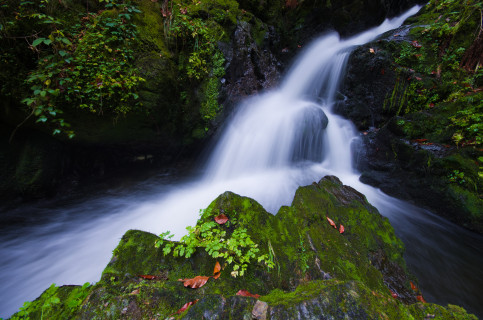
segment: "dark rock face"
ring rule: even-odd
[[[407,26],[388,32],[380,39],[375,42],[364,45],[359,47],[353,51],[350,57],[346,71],[346,75],[341,86],[341,94],[345,98],[335,105],[335,111],[347,118],[351,119],[359,130],[367,130],[371,127],[379,127],[386,122],[398,112],[397,108],[391,108],[386,105],[386,100],[390,97],[396,83],[397,77],[393,64],[392,50],[395,42],[406,41],[405,35],[408,30]]]
[[[404,96],[398,91],[404,92],[409,85],[403,81],[414,76],[414,70],[401,70],[395,65],[393,55],[403,42],[410,42],[409,33],[411,26],[404,26],[396,30],[387,33],[374,42],[359,47],[353,51],[349,59],[346,76],[341,86],[341,97],[335,108],[336,112],[351,120],[363,133],[362,137],[364,146],[357,162],[358,168],[362,173],[361,181],[377,187],[389,194],[427,208],[444,217],[467,228],[481,232],[483,228],[481,218],[482,202],[470,193],[457,186],[448,184],[448,168],[463,168],[470,165],[471,161],[459,155],[460,151],[446,144],[450,137],[444,137],[444,130],[438,135],[434,134],[431,143],[426,145],[415,142],[405,129],[404,122],[417,126],[416,138],[435,128],[442,117],[449,117],[444,113],[419,112],[412,114],[405,114]]]
[[[438,144],[431,145],[430,148],[422,148],[417,143],[413,143],[405,139],[393,131],[397,120],[393,120],[379,130],[371,130],[364,138],[364,150],[359,160],[359,169],[362,173],[360,180],[363,182],[379,188],[388,194],[398,198],[406,200],[427,208],[447,219],[469,229],[482,232],[483,228],[481,220],[473,213],[481,211],[481,202],[474,201],[471,195],[459,188],[448,185],[448,180],[445,171],[449,163],[460,161],[458,157],[451,155],[455,151]]]
[[[260,44],[255,41],[253,34],[253,25],[247,22],[241,21],[237,25],[230,43],[220,43],[219,46],[224,55],[226,60],[225,69],[226,74],[223,80],[220,96],[221,103],[226,109],[230,110],[240,101],[249,96],[270,88],[276,85],[280,78],[281,64],[269,49],[277,45],[278,40],[273,27],[263,26],[265,35]]]

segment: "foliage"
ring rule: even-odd
[[[422,10],[420,15],[412,19],[412,24],[416,26],[409,32],[413,40],[400,42],[394,57],[398,79],[391,96],[386,99],[385,103],[396,115],[404,117],[397,122],[407,137],[414,141],[422,138],[429,139],[428,145],[441,144],[435,148],[442,148],[444,155],[441,163],[436,157],[434,174],[440,175],[441,181],[452,188],[456,185],[481,198],[481,181],[478,157],[481,156],[481,148],[483,141],[483,90],[482,86],[483,70],[480,65],[469,67],[465,58],[474,56],[475,45],[483,34],[481,19],[483,15],[483,2],[476,0],[457,1],[453,0],[429,1]],[[461,161],[454,162],[449,157],[452,153],[461,154]],[[430,164],[428,157],[428,169]]]
[[[481,125],[482,109],[481,95],[478,88],[483,72],[481,68],[471,71],[466,70],[460,66],[464,54],[474,38],[482,31],[479,23],[481,11],[483,7],[481,1],[467,0],[464,4],[454,0],[445,0],[441,1],[430,1],[420,19],[432,22],[424,27],[415,28],[411,33],[417,40],[402,44],[400,50],[395,57],[395,61],[399,66],[400,77],[405,79],[404,112],[409,113],[425,111],[438,108],[443,104],[452,104],[457,105],[459,109],[451,117],[451,128],[454,132],[454,141],[457,145],[460,143],[481,145],[482,139]]]
[[[255,244],[248,233],[246,228],[236,227],[237,223],[236,219],[232,218],[226,223],[222,225],[218,224],[213,220],[214,216],[210,209],[200,210],[200,221],[205,221],[194,227],[186,227],[189,233],[181,238],[179,244],[169,241],[173,236],[169,231],[162,234],[155,244],[156,247],[163,247],[163,252],[165,256],[172,252],[175,257],[183,257],[190,258],[198,248],[204,248],[212,258],[223,259],[226,265],[233,265],[233,270],[230,274],[234,277],[244,275],[250,263],[255,261],[262,262],[270,268],[274,268],[274,264],[267,254],[259,255],[260,248]]]
[[[464,172],[460,172],[459,170],[453,170],[453,172],[452,173],[448,175],[448,179],[452,182],[460,184],[462,184],[462,185],[466,183],[464,175]]]
[[[161,6],[164,19],[165,40],[171,50],[177,54],[181,82],[183,87],[201,86],[200,116],[206,124],[216,118],[220,110],[218,101],[220,79],[224,74],[224,57],[217,47],[219,41],[227,39],[227,29],[236,24],[236,16],[239,12],[237,1],[229,0],[192,1],[178,0],[165,1]],[[183,99],[188,104],[191,100],[185,95]]]
[[[101,0],[102,11],[82,13],[73,19],[69,16],[55,17],[49,14],[49,0],[43,0],[38,3],[30,1],[22,1],[16,6],[10,5],[9,9],[17,13],[16,17],[10,17],[3,31],[15,38],[15,32],[25,31],[18,24],[30,24],[30,35],[24,37],[29,47],[38,56],[36,68],[28,76],[24,83],[30,88],[30,94],[22,100],[39,122],[55,124],[53,134],[64,132],[73,137],[74,133],[60,115],[70,106],[99,114],[107,112],[116,116],[122,115],[140,108],[136,89],[143,80],[131,65],[134,59],[134,49],[137,39],[136,27],[131,21],[132,15],[140,11],[129,1],[119,3],[113,0]]]
[[[32,302],[25,302],[18,312],[9,319],[15,320],[63,318],[69,318],[78,311],[82,303],[91,289],[90,283],[86,283],[82,286],[58,288],[54,283],[46,290],[42,294],[39,298]]]

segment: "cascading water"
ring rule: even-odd
[[[110,192],[100,195],[92,195],[88,200],[20,208],[4,214],[26,222],[22,225],[6,226],[0,228],[0,253],[3,260],[0,269],[0,316],[8,316],[17,310],[23,301],[34,299],[54,281],[57,285],[97,281],[113,250],[123,233],[129,229],[138,229],[159,233],[170,230],[180,237],[184,234],[186,225],[195,225],[199,209],[206,207],[216,196],[227,190],[254,198],[269,211],[275,214],[281,205],[289,204],[298,186],[309,184],[328,174],[335,175],[367,196],[368,200],[390,219],[398,234],[406,244],[408,262],[420,280],[421,287],[427,299],[444,304],[451,303],[463,305],[472,311],[482,313],[479,291],[482,286],[483,239],[434,216],[428,212],[392,198],[358,181],[358,173],[353,169],[351,147],[359,137],[350,122],[332,113],[331,109],[340,79],[351,48],[366,43],[385,31],[398,27],[405,19],[419,10],[416,6],[399,18],[385,21],[382,25],[347,40],[342,40],[335,34],[326,35],[307,48],[288,74],[279,89],[250,99],[243,103],[228,125],[212,153],[201,178],[180,183],[149,181],[125,192]]]

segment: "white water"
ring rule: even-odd
[[[97,281],[120,237],[129,229],[140,229],[158,234],[169,229],[180,238],[185,232],[185,227],[196,223],[199,209],[204,208],[221,193],[227,190],[256,199],[270,212],[275,214],[281,205],[289,205],[298,186],[310,184],[328,174],[336,175],[345,183],[363,192],[376,207],[393,222],[399,235],[408,243],[421,241],[428,242],[440,236],[444,238],[450,229],[455,233],[449,241],[461,244],[450,254],[439,248],[426,248],[423,254],[410,255],[410,262],[417,270],[419,257],[444,257],[445,261],[478,275],[482,255],[480,249],[468,247],[467,242],[482,243],[481,238],[473,238],[464,231],[433,216],[427,212],[391,198],[358,181],[358,173],[353,169],[351,148],[359,139],[351,123],[331,112],[335,93],[351,48],[370,41],[383,32],[399,26],[406,18],[420,10],[416,7],[399,18],[386,21],[380,26],[347,40],[340,40],[336,34],[326,35],[308,47],[290,71],[279,89],[250,99],[240,106],[238,111],[226,128],[213,152],[201,178],[181,183],[145,184],[129,192],[93,196],[82,202],[22,209],[29,216],[45,216],[47,221],[31,220],[28,224],[2,230],[0,252],[3,259],[0,269],[0,316],[10,315],[26,300],[34,299],[53,282],[57,284],[79,284]],[[461,304],[471,299],[474,283],[466,279],[457,297],[445,296],[444,301]],[[431,263],[424,263],[422,273],[429,273],[443,283],[440,278],[449,278],[431,269]],[[414,230],[421,226],[425,229],[418,231],[416,239],[411,238]],[[436,288],[427,298],[438,297]],[[454,301],[460,296],[464,297],[462,301]],[[421,250],[410,248],[415,254]],[[455,268],[447,271],[454,274]]]

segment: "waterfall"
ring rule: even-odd
[[[256,173],[293,166],[304,161],[319,163],[328,171],[338,175],[344,175],[355,173],[351,162],[351,145],[357,139],[357,135],[351,123],[332,113],[336,93],[351,50],[356,46],[366,43],[382,33],[400,26],[406,18],[416,13],[421,8],[416,6],[401,16],[384,22],[379,26],[344,41],[335,33],[328,34],[315,41],[303,52],[288,73],[279,89],[251,98],[243,103],[223,133],[207,165],[204,179],[211,182],[227,180],[243,176],[250,176]]]
[[[287,74],[280,88],[251,98],[241,104],[227,125],[204,168],[202,177],[180,182],[159,178],[121,192],[108,191],[101,194],[96,190],[86,199],[18,208],[7,214],[19,219],[24,215],[28,224],[0,227],[0,254],[3,260],[0,266],[0,318],[17,311],[24,301],[34,299],[51,284],[79,284],[98,281],[102,272],[119,240],[128,229],[140,229],[158,234],[170,229],[178,239],[186,232],[185,227],[196,223],[199,210],[206,207],[220,194],[227,190],[256,199],[267,211],[276,214],[281,205],[290,205],[297,187],[319,180],[329,174],[338,176],[342,181],[365,194],[368,199],[383,215],[387,216],[406,245],[408,262],[419,279],[421,289],[432,288],[431,292],[425,292],[426,299],[445,304],[450,303],[479,306],[478,297],[482,285],[483,254],[474,246],[483,243],[482,239],[425,211],[384,195],[380,191],[360,183],[358,174],[353,167],[351,148],[359,138],[351,123],[332,112],[335,96],[351,49],[374,39],[381,33],[396,28],[408,17],[418,11],[420,7],[414,7],[400,17],[386,21],[379,26],[349,39],[340,39],[335,32],[322,37],[306,48]]]

